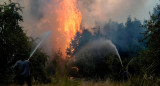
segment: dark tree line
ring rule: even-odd
[[[104,28],[96,27],[98,28],[93,28],[93,34],[85,28],[80,35],[79,31],[70,45],[70,48],[73,48],[75,50],[72,54],[74,55],[78,50],[86,44],[91,41],[96,40],[101,38],[111,40],[116,46],[122,57],[133,57],[137,56],[138,52],[146,48],[145,43],[146,42],[141,42],[139,41],[143,38],[143,34],[142,34],[145,30],[141,28],[141,24],[140,20],[134,19],[133,21],[130,16],[129,18],[128,16],[127,22],[124,24],[110,21],[106,24],[105,24]],[[68,49],[67,53],[68,52],[69,52],[69,48]]]
[[[160,76],[159,74],[160,70],[159,68],[160,64],[159,65],[160,47],[160,33],[159,35],[160,29],[160,5],[157,5],[154,10],[154,13],[150,14],[150,19],[145,21],[143,25],[138,19],[132,20],[130,16],[124,24],[111,21],[105,24],[104,28],[100,27],[93,28],[93,33],[92,33],[86,29],[83,29],[82,34],[78,32],[74,39],[71,43],[66,52],[69,57],[67,58],[74,57],[78,53],[80,49],[84,47],[87,44],[93,41],[101,39],[107,39],[112,41],[116,46],[122,58],[123,63],[128,72],[132,75],[140,75],[141,77],[145,74],[150,75],[154,75],[158,77]],[[121,80],[122,75],[122,69],[119,60],[116,55],[112,54],[107,55],[102,57],[102,55],[97,53],[106,50],[102,48],[101,51],[93,50],[94,56],[87,52],[87,54],[83,54],[83,59],[67,64],[67,60],[64,61],[62,58],[62,53],[58,50],[54,55],[54,59],[48,67],[46,73],[46,67],[47,55],[40,49],[37,50],[33,56],[30,61],[31,65],[31,73],[32,77],[35,81],[44,83],[49,82],[48,75],[55,77],[59,80],[61,74],[67,73],[66,75],[71,76],[69,75],[74,75],[78,77],[85,77],[93,79],[94,78],[103,78],[101,79],[109,78],[115,80]],[[0,5],[0,63],[0,84],[9,82],[13,75],[11,67],[18,60],[22,58],[27,58],[32,50],[36,45],[35,40],[32,38],[27,36],[23,29],[24,28],[18,24],[23,21],[23,17],[21,16],[22,8],[18,3],[14,3],[10,1],[9,4]],[[80,71],[73,71],[71,67],[78,67]],[[65,65],[65,70],[61,69],[60,65]]]
[[[130,70],[133,71],[131,70],[135,71],[138,70],[138,72],[140,72],[144,74],[151,75],[155,75],[153,76],[158,77],[160,76],[159,72],[160,72],[159,66],[160,68],[160,62],[159,64],[160,58],[159,60],[160,52],[160,43],[159,45],[160,39],[160,33],[159,35],[160,31],[160,5],[157,5],[154,9],[152,14],[150,14],[150,19],[145,21],[144,25],[141,26],[145,29],[145,30],[143,39],[140,41],[145,41],[146,45],[147,45],[147,49],[146,49],[140,53],[140,55],[135,59],[134,63],[138,62],[136,63],[138,64],[134,64],[130,65],[133,69]],[[133,70],[134,68],[132,67],[137,66],[141,68],[137,69],[139,68],[135,68],[135,70]]]
[[[67,54],[71,56],[73,56],[77,54],[86,44],[91,43],[95,41],[99,41],[100,43],[99,39],[104,39],[111,40],[116,46],[118,50],[123,61],[124,66],[126,67],[128,63],[133,57],[138,56],[138,53],[146,48],[145,43],[146,42],[140,42],[140,41],[143,37],[144,29],[142,29],[140,21],[136,19],[132,20],[131,17],[128,17],[127,22],[124,24],[110,21],[106,24],[105,24],[104,28],[96,27],[98,28],[93,28],[93,33],[92,33],[86,29],[83,30],[82,33],[80,33],[78,32],[74,39],[71,43],[69,48],[67,50]],[[118,58],[117,57],[117,56],[111,54],[109,55],[104,56],[103,53],[101,53],[101,55],[98,54],[99,50],[94,49],[92,53],[88,53],[88,55],[84,53],[82,56],[83,57],[74,57],[77,58],[84,58],[79,61],[76,61],[74,65],[75,67],[76,65],[79,69],[79,73],[81,77],[99,77],[104,78],[111,77],[115,79],[116,80],[120,80],[120,79],[122,76],[122,69]],[[104,49],[101,49],[100,52],[105,52],[104,51]],[[72,53],[72,49],[74,50]],[[99,46],[98,44],[97,47]],[[110,51],[105,51],[108,52]]]
[[[103,28],[97,27],[98,28],[93,28],[93,33],[92,33],[86,29],[83,29],[82,34],[78,33],[72,41],[69,48],[67,50],[67,54],[74,57],[78,51],[85,46],[88,43],[98,39],[107,39],[112,41],[116,46],[119,52],[122,59],[124,65],[126,69],[130,74],[134,76],[135,75],[143,77],[144,74],[157,76],[158,78],[160,72],[159,67],[160,66],[159,61],[160,51],[159,46],[160,48],[159,41],[160,37],[159,33],[160,23],[160,5],[158,5],[154,8],[154,12],[151,14],[150,12],[150,19],[145,21],[142,23],[137,19],[132,19],[129,16],[125,24],[109,21]],[[118,80],[118,75],[117,71],[121,72],[121,69],[115,70],[119,67],[118,60],[116,64],[117,59],[112,55],[105,57],[103,57],[103,60],[101,60],[100,64],[95,63],[101,59],[97,59],[96,60],[97,56],[93,56],[88,54],[89,55],[81,55],[85,57],[82,60],[75,62],[74,66],[76,66],[80,68],[79,72],[80,76],[87,77],[99,77],[103,76],[103,77],[107,76],[108,77],[117,78]],[[92,63],[92,66],[87,65]],[[101,72],[96,71],[101,69]],[[71,50],[75,50],[72,53]],[[112,63],[114,59],[115,63]],[[98,57],[102,57],[103,55],[102,56],[98,56]],[[104,68],[101,67],[103,66]]]

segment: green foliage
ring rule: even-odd
[[[48,75],[54,77],[52,76],[58,75],[62,75],[60,74],[56,74],[62,72],[62,68],[61,70],[62,66],[65,66],[63,64],[64,60],[62,58],[62,52],[59,50],[61,49],[57,50],[54,54],[52,61],[48,64],[47,69],[47,73]],[[58,78],[58,77],[57,76],[57,78]]]
[[[0,76],[2,77],[0,81],[6,81],[7,79],[7,77],[10,72],[10,68],[16,61],[22,57],[26,58],[29,53],[31,48],[29,46],[31,45],[29,41],[29,39],[23,31],[21,25],[20,27],[19,22],[22,22],[23,20],[22,16],[20,15],[19,10],[21,13],[22,8],[19,4],[15,3],[12,3],[11,0],[9,4],[0,5],[0,37],[0,48],[1,46],[0,53]]]
[[[88,52],[86,56],[85,54],[79,57],[80,59],[72,64],[74,66],[78,67],[79,69],[78,73],[77,71],[77,76],[75,77],[81,77],[91,80],[89,79],[93,80],[92,79],[98,80],[96,79],[110,79],[114,81],[117,80],[122,80],[122,68],[120,63],[118,57],[117,57],[114,55],[109,55],[103,58],[97,57],[97,58],[91,54],[89,53]]]
[[[129,79],[127,82],[123,83],[123,86],[159,86],[160,82],[156,79],[152,77],[154,76],[149,76],[143,75],[145,76],[141,76],[135,75],[137,76],[132,76],[134,77],[130,78]]]
[[[48,71],[47,71],[49,75],[50,77],[51,75],[51,83],[56,86],[78,86],[78,81],[75,80],[71,80],[68,74],[70,73],[68,72],[71,67],[70,64],[69,66],[66,58],[64,61],[63,56],[61,50],[59,50],[61,49],[57,50],[54,54],[53,58],[50,64],[49,63],[49,67],[50,69],[47,68]]]
[[[15,63],[17,61],[23,58],[27,59],[33,47],[33,45],[36,45],[34,40],[31,38],[26,36],[26,33],[24,33],[23,28],[18,24],[23,21],[23,17],[21,16],[22,8],[18,3],[14,3],[10,1],[9,2],[8,4],[0,5],[0,49],[1,47],[0,52],[0,84],[3,83],[9,83],[13,77],[11,77],[13,74],[11,68]],[[31,70],[32,77],[37,77],[39,82],[46,82],[45,63],[46,65],[47,58],[48,56],[39,49],[33,56],[31,59]]]
[[[122,80],[122,73],[123,73],[121,65],[118,58],[116,56],[113,55],[109,56],[106,60],[106,66],[108,70],[106,72],[106,78],[109,78],[112,80]],[[108,76],[109,77],[107,77],[107,76]]]
[[[152,76],[155,78],[159,77],[160,76],[159,72],[160,72],[159,66],[160,68],[160,62],[159,64],[160,58],[159,60],[160,52],[160,43],[159,45],[160,39],[160,33],[159,35],[160,31],[160,5],[157,5],[154,9],[154,13],[152,14],[150,14],[150,19],[145,21],[144,25],[141,26],[145,29],[146,29],[144,33],[143,32],[144,36],[145,37],[141,40],[144,41],[145,41],[147,46],[148,46],[147,48],[139,53],[138,57],[134,57],[132,61],[130,62],[129,63],[127,67],[128,71],[128,72],[132,74],[132,76],[137,77],[135,76],[140,76],[142,77],[143,75]],[[152,81],[145,81],[147,82],[143,83],[144,85],[143,86],[147,85],[145,83],[149,83],[148,84]],[[139,82],[138,81],[135,81],[135,82]],[[135,80],[137,79],[135,78],[134,78]],[[139,81],[140,82],[141,82],[143,81]]]
[[[33,79],[34,77],[35,82],[46,83],[50,82],[49,81],[49,77],[48,79],[47,74],[45,70],[47,69],[45,69],[46,65],[45,66],[47,59],[48,56],[39,49],[38,49],[30,60],[31,66],[30,64],[31,71],[31,75]]]
[[[160,63],[159,65],[160,58],[159,60],[160,52],[160,33],[159,35],[160,31],[160,5],[157,5],[154,9],[154,13],[152,14],[150,14],[150,19],[148,20],[146,20],[144,25],[141,26],[147,30],[145,31],[143,41],[145,40],[148,47],[148,48],[143,54],[142,53],[140,57],[145,58],[143,59],[145,63],[145,64],[149,64],[147,65],[146,66],[147,71],[149,71],[149,73],[155,73],[159,75],[160,69],[159,71]]]
[[[69,79],[68,74],[67,76],[67,72],[63,72],[63,74],[61,74],[62,69],[61,71],[59,67],[58,67],[56,72],[54,81],[56,85],[61,86],[78,86],[79,82],[78,84],[78,81]],[[65,69],[64,71],[66,71]]]
[[[81,59],[74,63],[74,66],[77,66],[79,69],[79,75],[83,77],[91,77],[89,78],[94,77],[96,76],[95,72],[96,74],[95,69],[96,71],[95,67],[96,65],[94,60],[96,59],[89,53],[86,55],[82,55],[83,57]]]

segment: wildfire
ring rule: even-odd
[[[78,72],[79,70],[79,68],[74,66],[74,67],[71,68],[74,69]]]
[[[60,4],[57,10],[56,9],[57,17],[57,21],[59,24],[58,33],[59,31],[62,35],[62,38],[63,36],[65,40],[63,40],[64,44],[63,42],[64,45],[61,45],[62,52],[65,54],[65,51],[68,46],[69,48],[69,45],[71,41],[74,37],[78,31],[81,32],[80,27],[81,22],[82,18],[81,12],[79,10],[76,6],[77,2],[77,0],[63,0],[59,2],[61,3]]]

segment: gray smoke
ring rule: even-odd
[[[37,19],[41,19],[43,16],[43,11],[42,13],[43,9],[43,4],[41,0],[31,0],[30,2],[30,6],[29,4],[31,10],[30,11],[31,15],[35,18]]]
[[[111,20],[121,22],[125,22],[128,16],[136,17],[137,18],[141,20],[143,20],[149,17],[149,11],[152,11],[153,7],[157,2],[158,4],[158,0],[76,0],[78,1],[78,5],[77,6],[80,10],[82,13],[82,26],[86,28],[91,28],[97,26],[102,26],[111,19]],[[34,21],[36,25],[38,22],[39,24],[39,20],[45,16],[55,16],[53,15],[49,15],[44,11],[50,11],[50,9],[46,9],[46,5],[47,7],[49,5],[53,7],[53,10],[55,10],[54,7],[58,4],[56,0],[13,0],[16,2],[20,2],[22,6],[26,7],[25,8],[24,13],[25,21],[26,19],[25,24],[29,22],[33,23]],[[31,25],[33,27],[31,28],[36,28],[35,25]],[[3,1],[7,1],[9,0],[5,0]],[[58,0],[60,1],[62,0]],[[28,22],[26,22],[27,20]],[[38,21],[35,21],[36,20]]]
[[[79,50],[75,56],[76,56],[76,61],[85,60],[83,61],[94,58],[104,59],[105,57],[109,57],[111,55],[116,55],[120,61],[122,65],[122,62],[119,54],[117,50],[115,45],[109,40],[101,39],[97,39],[99,40],[95,40],[90,42],[84,46]]]
[[[125,22],[128,16],[130,16],[138,18],[143,19],[149,16],[149,11],[153,11],[151,10],[155,4],[158,0],[157,1],[155,0],[79,0],[78,6],[81,11],[83,16],[82,21],[82,26],[84,26],[86,28],[91,28],[97,26],[102,26],[111,19],[111,20],[121,22]]]
[[[78,0],[78,7],[82,13],[82,26],[86,28],[89,28],[97,26],[102,26],[111,19],[111,20],[121,22],[125,22],[128,16],[132,16],[137,18],[141,20],[143,20],[148,17],[149,17],[149,11],[152,11],[153,7],[159,1],[157,0]],[[46,11],[51,11],[51,9],[47,9],[47,6],[51,6],[53,8],[52,11],[55,10],[58,1],[62,1],[60,0],[20,0],[14,0],[12,1],[19,2],[24,8],[23,12],[24,11],[23,15],[25,23],[23,24],[26,30],[29,30],[30,34],[35,29],[33,28],[37,28],[37,24],[39,24],[41,18],[42,19],[46,17],[44,16],[53,16],[53,17],[57,14],[49,15],[48,15]],[[2,3],[9,0],[2,0],[4,1],[0,1],[0,3]],[[40,32],[42,31],[40,30],[39,30]],[[55,29],[57,29],[56,27]],[[32,28],[33,30],[31,30]]]
[[[103,27],[109,19],[120,22],[125,22],[128,16],[131,16],[136,17],[142,19],[146,18],[146,16],[149,16],[148,12],[152,9],[158,1],[159,0],[76,0],[78,1],[78,5],[77,6],[80,10],[82,14],[82,27],[84,27],[89,28],[97,26],[101,26]],[[23,12],[23,14],[24,22],[20,24],[24,27],[24,29],[27,33],[27,35],[34,37],[39,37],[47,31],[52,29],[53,34],[52,35],[50,39],[50,41],[46,42],[45,48],[49,50],[46,52],[50,52],[55,49],[51,49],[56,43],[56,38],[65,38],[60,36],[62,35],[58,32],[58,25],[56,19],[56,15],[55,10],[57,6],[61,0],[12,0],[19,3],[24,7]],[[6,2],[8,2],[8,0],[0,0],[0,4]]]

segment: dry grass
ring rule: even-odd
[[[79,84],[81,85],[78,86],[124,86],[122,84],[118,83],[112,83],[108,81],[102,82],[85,82],[85,81]]]
[[[47,84],[39,84],[35,85],[31,85],[34,86],[55,86],[57,85]],[[18,86],[20,85],[13,84],[11,85],[6,85],[9,86]],[[26,84],[22,85],[25,86],[29,86]]]
[[[122,84],[119,83],[112,83],[108,81],[102,82],[100,80],[99,82],[93,82],[93,81],[80,81],[78,86],[123,86]],[[37,85],[32,85],[32,86],[59,86],[59,85],[56,85],[56,84],[54,85],[54,84],[37,84]],[[18,85],[9,85],[9,86],[18,86]],[[66,85],[61,85],[61,86],[66,86]],[[24,86],[28,86],[25,84]],[[68,85],[67,86],[68,86]]]

